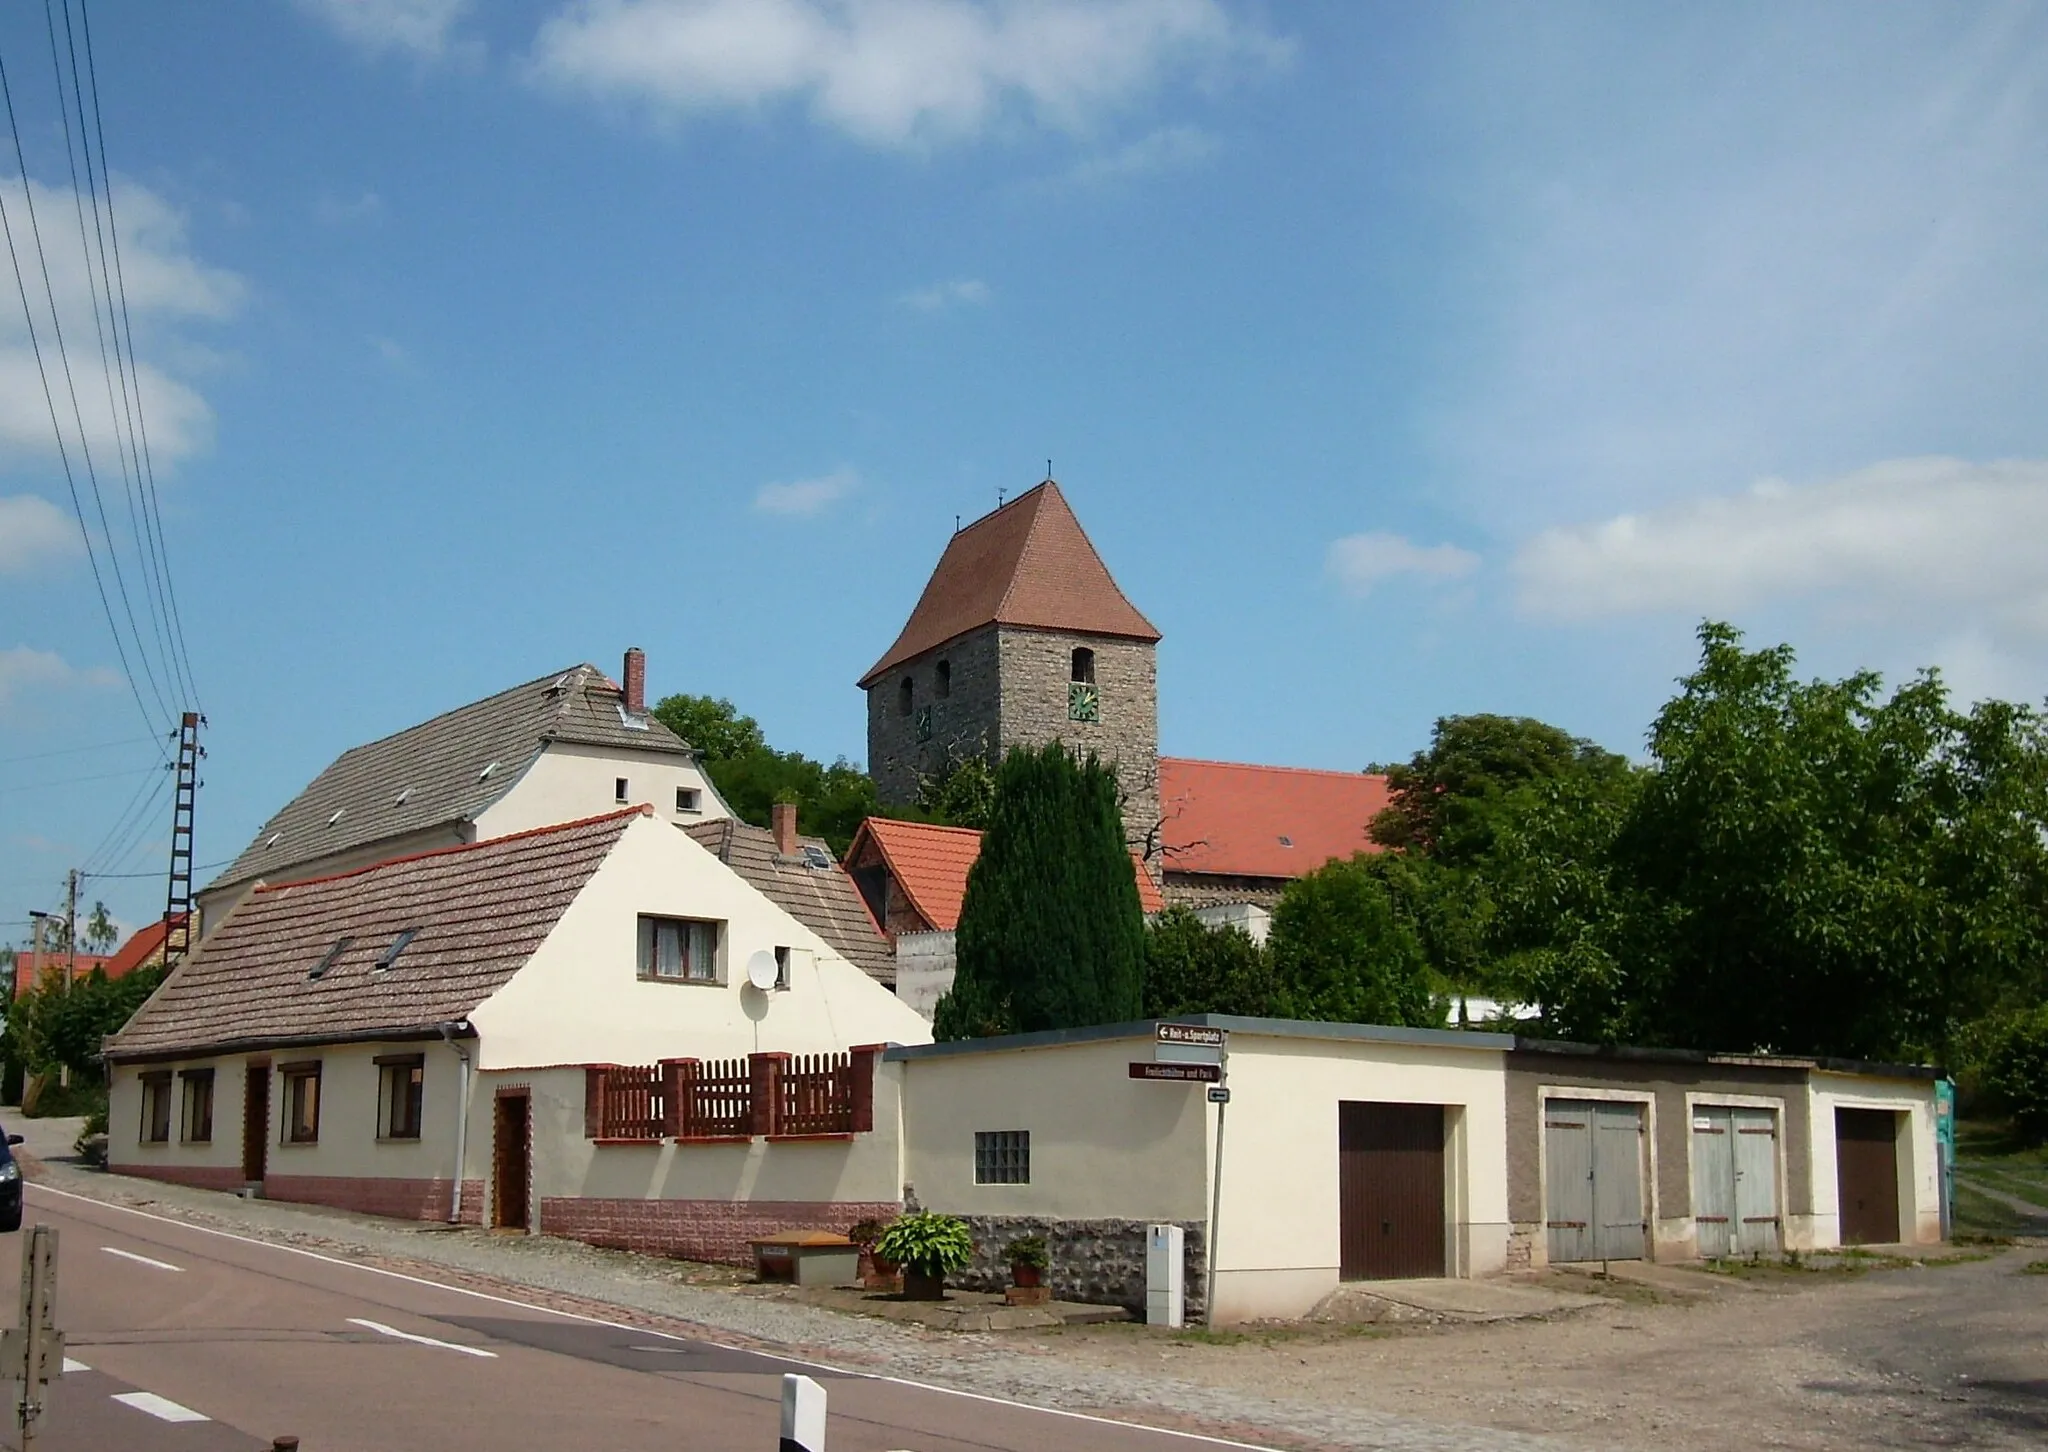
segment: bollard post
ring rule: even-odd
[[[795,1374],[785,1374],[783,1378],[780,1452],[825,1452],[826,1392],[821,1385],[809,1377]]]

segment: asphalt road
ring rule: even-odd
[[[53,1385],[37,1452],[232,1452],[269,1448],[277,1435],[299,1436],[303,1452],[540,1452],[558,1449],[659,1452],[769,1452],[778,1445],[781,1375],[797,1370],[828,1389],[828,1452],[1038,1452],[1194,1452],[1236,1444],[1053,1412],[808,1365],[591,1319],[200,1228],[30,1185],[26,1220],[59,1230],[58,1325],[67,1335],[67,1372]],[[23,1234],[0,1237],[0,1296],[14,1300]],[[0,1445],[19,1446],[10,1415]]]

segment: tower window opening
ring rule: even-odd
[[[908,675],[899,682],[898,693],[898,715],[907,717],[912,714],[914,703],[914,682]]]
[[[951,670],[950,661],[942,659],[936,665],[936,683],[935,694],[942,698],[949,697],[951,692]]]
[[[1080,647],[1073,650],[1071,660],[1071,681],[1078,683],[1094,684],[1096,679],[1095,672],[1095,653],[1091,648]]]

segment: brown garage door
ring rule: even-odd
[[[1445,1274],[1445,1209],[1444,1110],[1440,1105],[1342,1101],[1339,1106],[1340,1275],[1348,1280],[1435,1277]]]
[[[1842,1244],[1894,1244],[1901,1239],[1900,1232],[1896,1151],[1898,1116],[1890,1111],[1838,1108],[1836,1112],[1838,1187]]]

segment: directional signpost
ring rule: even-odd
[[[1220,1083],[1223,1076],[1222,1066],[1215,1064],[1193,1064],[1134,1061],[1129,1064],[1129,1077],[1136,1079],[1172,1082]]]
[[[1217,1225],[1221,1198],[1225,1116],[1232,1092],[1224,1082],[1228,1040],[1227,1030],[1206,1025],[1160,1022],[1155,1025],[1155,1049],[1152,1061],[1130,1061],[1128,1070],[1130,1079],[1207,1085],[1206,1098],[1216,1106],[1216,1136],[1210,1210],[1204,1245],[1205,1273],[1204,1320],[1212,1317],[1217,1251]]]

